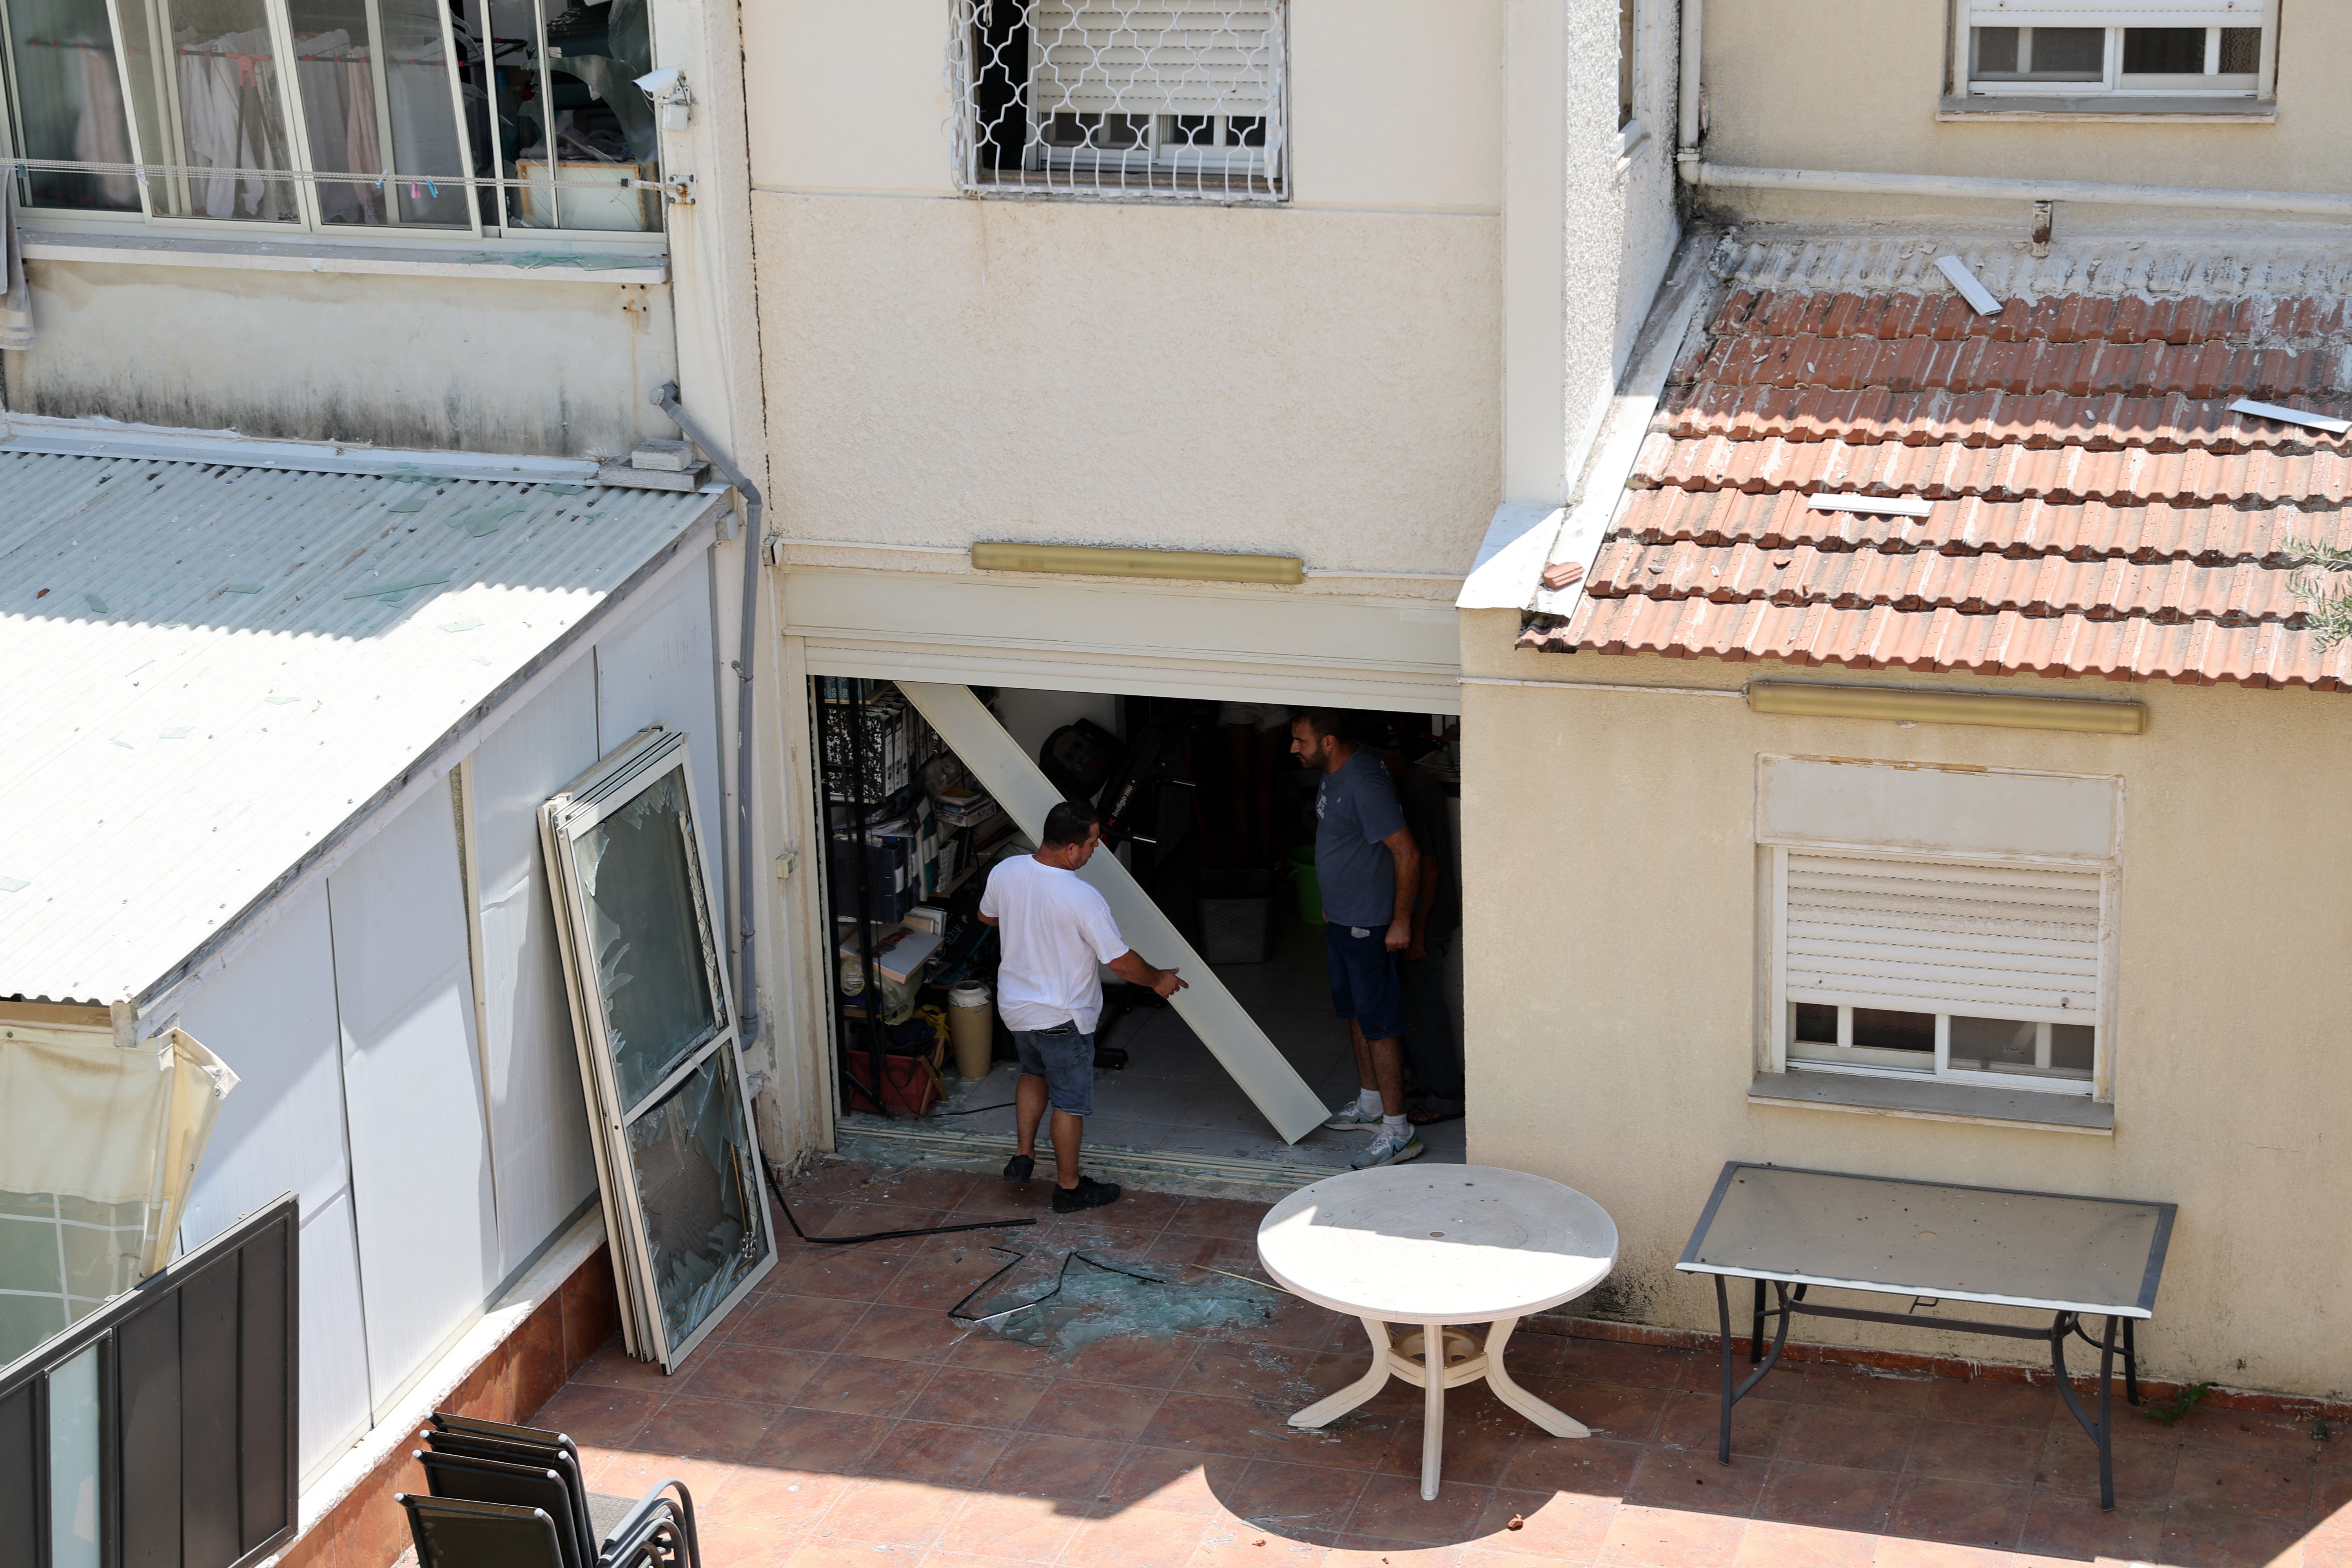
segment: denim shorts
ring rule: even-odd
[[[1012,1032],[1022,1074],[1045,1079],[1051,1109],[1077,1117],[1093,1113],[1095,1045],[1093,1034],[1079,1031],[1073,1020],[1046,1029]]]
[[[1402,1033],[1402,1003],[1396,957],[1385,948],[1386,925],[1372,927],[1361,938],[1351,934],[1352,927],[1331,921],[1325,926],[1330,993],[1338,1017],[1358,1021],[1367,1041],[1396,1037]]]

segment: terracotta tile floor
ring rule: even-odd
[[[539,1415],[580,1442],[598,1490],[630,1493],[675,1475],[693,1489],[709,1568],[1533,1568],[1548,1564],[1937,1568],[2095,1562],[2352,1568],[2352,1438],[2315,1442],[2306,1423],[2208,1408],[2172,1430],[2127,1411],[2118,1423],[2117,1510],[2097,1510],[2095,1452],[2048,1390],[1785,1366],[1738,1408],[1734,1466],[1715,1463],[1711,1367],[1694,1354],[1530,1333],[1508,1352],[1522,1383],[1596,1429],[1587,1441],[1555,1440],[1500,1407],[1481,1385],[1450,1397],[1444,1487],[1434,1502],[1418,1497],[1420,1391],[1396,1385],[1325,1433],[1287,1428],[1286,1414],[1355,1377],[1367,1352],[1358,1323],[1274,1296],[1265,1321],[1171,1335],[1114,1334],[1069,1356],[952,1321],[945,1311],[1007,1259],[984,1245],[999,1239],[1034,1254],[987,1302],[1004,1306],[1044,1289],[1061,1252],[1254,1273],[1256,1205],[1137,1193],[1105,1212],[1057,1219],[1045,1208],[1045,1189],[937,1171],[894,1172],[834,1163],[816,1167],[791,1194],[803,1226],[835,1235],[1034,1213],[1034,1228],[824,1248],[791,1240],[778,1269],[672,1379],[605,1348]],[[1249,1298],[1250,1288],[1188,1269],[1179,1277]]]

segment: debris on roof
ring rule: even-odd
[[[2337,255],[2286,256],[2272,271],[2315,291],[2151,294],[2152,282],[2254,282],[2252,266],[2184,253],[1970,257],[1962,275],[2020,285],[1981,315],[1950,289],[1930,247],[1856,243],[1727,241],[1716,263],[1730,288],[1710,328],[1676,365],[1572,617],[1531,616],[1521,647],[1922,670],[2343,689],[2352,681],[2352,643],[2322,650],[2290,583],[2315,547],[2352,548],[2352,268]]]
[[[719,494],[663,495],[450,477],[316,472],[124,457],[0,450],[0,668],[17,673],[0,710],[12,741],[0,761],[0,801],[14,824],[4,868],[19,886],[0,902],[0,995],[109,1003],[141,995],[357,817],[452,729],[576,634],[606,599],[725,503]]]

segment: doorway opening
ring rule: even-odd
[[[1120,929],[1147,963],[1179,969],[1194,989],[1171,1005],[1105,972],[1093,1113],[1085,1123],[1086,1157],[1111,1167],[1229,1179],[1313,1179],[1348,1167],[1371,1134],[1318,1125],[1288,1142],[1263,1107],[1270,1074],[1335,1110],[1357,1100],[1360,1072],[1349,1026],[1333,1010],[1314,847],[1318,773],[1290,754],[1292,707],[1261,701],[998,688],[924,688],[846,677],[813,677],[811,697],[826,847],[820,869],[833,948],[826,964],[837,1135],[864,1148],[877,1138],[972,1158],[1010,1155],[1014,1136],[1013,1042],[994,1007],[998,935],[975,917],[990,869],[1036,847],[1008,802],[1084,798],[1106,819],[1106,847],[1164,923],[1161,937]],[[1340,733],[1381,761],[1429,868],[1416,896],[1415,942],[1400,961],[1408,1104],[1428,1163],[1463,1162],[1458,717],[1345,710]],[[924,716],[925,690],[956,693],[961,750]],[[1192,1005],[1220,988],[1239,1008],[1223,1015]]]

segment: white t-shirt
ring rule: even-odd
[[[1003,859],[991,870],[979,911],[999,922],[1003,955],[998,974],[998,1006],[1007,1028],[1020,1033],[1075,1021],[1081,1032],[1093,1033],[1103,1005],[1097,964],[1107,964],[1128,952],[1103,896],[1073,872],[1044,864],[1029,854]]]

